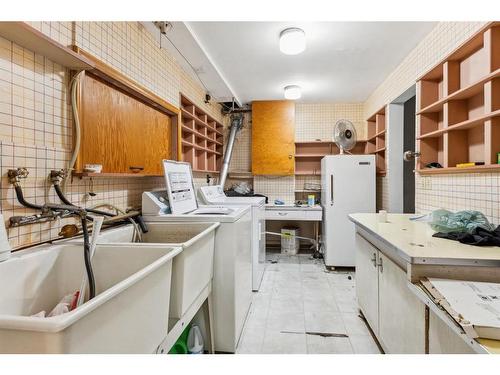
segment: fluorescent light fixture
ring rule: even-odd
[[[304,51],[306,47],[306,42],[305,33],[302,29],[298,28],[289,28],[284,30],[280,34],[280,51],[285,54],[290,55],[295,55],[300,53]]]
[[[289,100],[295,100],[300,98],[301,96],[301,90],[300,86],[294,85],[289,85],[284,88],[284,97]]]

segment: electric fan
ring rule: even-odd
[[[343,119],[336,122],[334,129],[334,133],[333,137],[334,141],[340,149],[340,154],[344,154],[344,151],[349,151],[355,146],[357,137],[355,128],[353,124],[348,120]]]

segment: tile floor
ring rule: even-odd
[[[259,354],[273,353],[292,354],[346,354],[350,353],[367,354],[380,353],[378,348],[363,320],[359,317],[355,293],[354,272],[327,272],[322,260],[313,260],[308,254],[293,256],[283,256],[276,252],[268,252],[267,263],[260,291],[253,294],[253,302],[236,353]],[[339,335],[336,337],[325,337],[311,333],[327,333]]]

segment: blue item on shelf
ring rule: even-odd
[[[284,205],[285,203],[284,201],[279,199],[275,199],[274,204],[277,205]]]

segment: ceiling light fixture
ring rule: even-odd
[[[300,86],[294,85],[289,85],[284,88],[284,95],[285,99],[291,100],[295,100],[300,98],[301,96],[301,90]]]
[[[280,34],[280,51],[285,54],[290,55],[295,55],[300,53],[304,51],[306,47],[306,42],[305,33],[302,29],[298,28],[289,28],[284,30]]]

